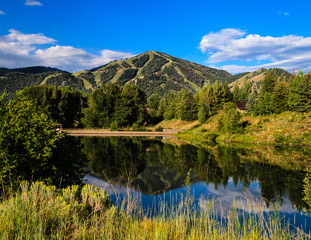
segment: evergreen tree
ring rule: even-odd
[[[158,111],[158,115],[163,117],[165,120],[169,120],[174,118],[178,116],[176,114],[177,106],[176,101],[176,97],[175,93],[171,92],[168,92],[170,93],[164,95],[160,102],[159,110]]]
[[[179,119],[189,121],[196,120],[198,116],[197,103],[195,98],[192,92],[187,92],[185,91],[187,90],[183,89],[179,92],[178,93],[177,97],[178,111],[177,109]]]
[[[251,83],[246,80],[245,80],[240,90],[239,100],[247,100],[249,95],[252,91],[252,87]]]
[[[278,114],[288,110],[288,103],[289,87],[288,83],[285,82],[285,78],[283,74],[278,81],[274,89],[272,96],[272,100],[273,112]]]
[[[256,111],[255,110],[255,107],[256,101],[258,97],[258,92],[256,88],[254,87],[252,91],[249,95],[248,97],[248,101],[246,107],[247,111],[252,112]]]
[[[217,113],[218,110],[222,108],[224,103],[231,102],[233,99],[233,95],[230,90],[227,83],[221,84],[217,81],[216,81],[214,86],[208,85],[202,88],[198,95],[199,101],[199,107],[198,118],[201,123],[205,122],[209,117]]]
[[[82,113],[82,108],[85,107],[87,99],[85,95],[78,91],[72,88],[68,87],[44,86],[31,86],[23,89],[17,95],[17,99],[26,99],[31,101],[35,103],[35,105],[39,106],[44,109],[46,114],[52,117],[51,118],[57,122],[62,123],[64,127],[73,127],[77,126],[81,123]]]
[[[277,81],[277,76],[275,70],[273,75],[272,77],[270,69],[267,73],[267,74],[265,78],[262,83],[261,88],[260,94],[270,93],[272,94]]]
[[[83,114],[84,112],[83,124],[87,127],[110,127],[114,121],[120,126],[129,126],[136,122],[139,126],[143,124],[147,121],[148,114],[146,108],[146,104],[147,102],[145,93],[136,86],[135,85],[127,84],[122,87],[116,84],[109,83],[101,86],[101,88],[93,91],[89,99],[88,108],[84,109]]]
[[[233,90],[233,101],[236,102],[240,100],[240,89],[238,83],[235,83]]]
[[[276,84],[277,78],[276,72],[275,71],[272,77],[271,73],[269,69],[265,78],[262,83],[258,99],[255,104],[255,113],[261,115],[269,114],[273,112],[272,96],[274,88]]]
[[[294,111],[303,112],[309,112],[311,109],[311,74],[309,73],[305,75],[304,75],[302,71],[300,71],[297,76],[293,79],[290,85],[289,97],[289,101],[290,109]]]

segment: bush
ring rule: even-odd
[[[0,96],[0,180],[0,187],[7,184],[10,181],[17,179],[21,172],[27,172],[28,174],[23,176],[24,179],[39,178],[39,176],[34,176],[34,173],[40,170],[50,172],[54,166],[51,162],[53,151],[56,147],[57,142],[62,138],[63,134],[57,134],[55,130],[55,124],[52,119],[31,102],[24,99],[10,101],[6,104],[2,102]]]
[[[221,119],[219,121],[219,130],[230,133],[236,133],[238,130],[240,126],[239,122],[241,118],[241,116],[240,112],[236,109],[236,105],[234,103],[230,102],[231,103],[225,103],[223,108],[224,112]]]
[[[147,131],[147,129],[145,127],[141,126],[140,127],[138,123],[134,123],[132,126],[132,131]]]
[[[118,131],[119,130],[118,123],[117,121],[113,121],[111,124],[110,129],[110,131]]]
[[[163,128],[164,127],[160,126],[156,128],[155,131],[158,132],[163,132]]]

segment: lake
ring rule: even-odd
[[[222,211],[226,212],[234,206],[239,210],[244,210],[250,214],[254,214],[257,210],[248,208],[248,201],[255,203],[267,213],[272,212],[277,208],[281,215],[283,221],[302,228],[309,231],[311,222],[310,217],[300,213],[307,205],[303,200],[303,180],[305,176],[304,170],[309,167],[311,160],[310,148],[272,147],[237,145],[206,145],[198,147],[175,140],[170,141],[160,138],[132,137],[70,137],[74,142],[79,144],[81,152],[86,158],[88,163],[86,167],[87,172],[84,178],[85,182],[105,189],[113,202],[119,203],[126,199],[129,203],[134,202],[146,215],[153,216],[158,214],[165,205],[167,209],[176,209],[185,201],[185,196],[190,195],[197,209],[205,209],[211,200]]]

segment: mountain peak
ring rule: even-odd
[[[207,82],[214,83],[216,80],[225,81],[226,78],[231,76],[231,74],[223,70],[219,70],[201,65],[168,55],[169,54],[150,50],[128,59],[123,59],[119,61],[114,61],[94,69],[90,69],[90,73],[94,76],[94,81],[98,84],[104,84],[110,82],[122,85],[128,83],[135,84],[143,90],[145,91],[148,96],[155,93],[162,95],[171,91],[178,91],[184,88],[189,91],[195,92],[204,86]]]

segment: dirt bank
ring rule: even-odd
[[[64,129],[62,130],[70,136],[136,136],[157,137],[168,137],[177,138],[177,137],[173,135],[178,133],[178,130],[174,129],[169,129],[162,132],[153,132],[133,131],[111,131],[103,129]]]

